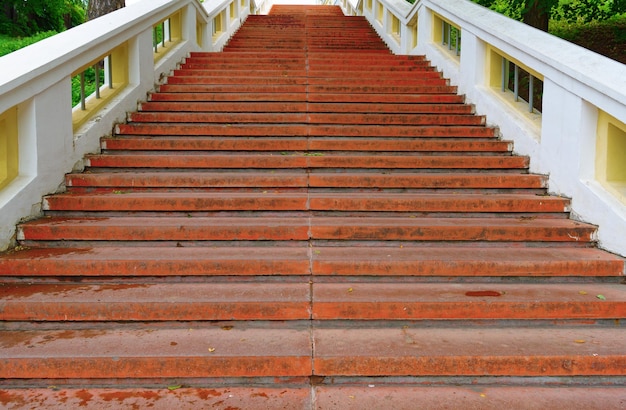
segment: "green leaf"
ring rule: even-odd
[[[170,390],[171,391],[179,389],[183,386],[181,385],[172,385],[167,387],[169,391]]]
[[[601,300],[606,300],[606,297],[604,295],[600,294],[596,295],[597,298]]]

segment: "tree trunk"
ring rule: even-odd
[[[109,13],[118,9],[125,7],[125,0],[89,0],[87,12],[87,19],[92,20],[96,18]]]
[[[548,10],[541,4],[541,0],[529,0],[529,5],[526,11],[523,16],[523,22],[531,26],[539,29],[546,32],[548,31],[549,19],[550,15]]]

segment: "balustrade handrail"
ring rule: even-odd
[[[626,65],[622,64],[492,11],[467,0],[418,0],[413,4],[400,0],[340,0],[344,14],[365,16],[395,54],[423,54],[442,72],[491,124],[497,126],[506,140],[513,140],[516,153],[530,156],[530,171],[549,175],[549,192],[572,198],[572,216],[599,225],[598,235],[599,245],[626,256],[626,124]],[[502,85],[507,83],[508,63],[516,71],[523,70],[540,86],[541,112],[533,108],[533,94],[529,88],[525,103]],[[441,26],[452,26],[458,35],[462,34],[462,47],[457,54],[456,47],[442,46],[445,39]],[[616,150],[622,150],[621,156],[616,155]]]
[[[0,58],[0,142],[5,149],[0,149],[0,251],[12,245],[16,224],[20,219],[39,215],[42,207],[42,197],[59,189],[66,173],[81,168],[85,154],[98,151],[100,137],[111,134],[114,124],[125,120],[126,112],[136,110],[138,103],[192,51],[219,51],[249,14],[251,0],[221,0],[202,3],[198,0],[143,0],[41,41]],[[77,107],[72,108],[71,77],[81,74],[86,68],[99,63],[104,58],[113,64],[103,66],[108,84],[99,90],[105,93],[96,92]],[[166,27],[167,20],[168,39],[154,48],[153,27]],[[219,30],[212,29],[219,22]]]
[[[0,95],[0,113],[5,110],[41,91],[49,85],[59,81],[103,55],[111,49],[111,42],[121,43],[134,37],[142,30],[155,24],[170,15],[185,3],[193,4],[201,17],[208,23],[210,16],[200,3],[193,1],[152,0],[139,2],[101,17],[97,20],[80,25],[6,55],[0,58]],[[9,94],[17,91],[16,95]]]

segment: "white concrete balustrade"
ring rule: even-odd
[[[531,157],[531,172],[549,175],[549,192],[571,198],[573,217],[599,226],[598,237],[600,247],[626,256],[626,66],[496,13],[466,0],[417,0],[415,4],[400,0],[338,0],[345,14],[365,16],[395,54],[425,55],[476,108],[477,113],[486,115],[490,124],[499,127],[503,138],[514,141],[514,152]],[[513,102],[512,93],[501,91],[502,72],[502,57],[514,63],[543,82],[543,111],[530,113],[525,101]],[[441,44],[441,21],[461,31],[460,54]]]
[[[250,0],[221,0],[201,3],[197,0],[146,0],[137,2],[130,1],[127,7],[69,30],[0,58],[0,251],[13,244],[16,224],[21,219],[39,215],[43,196],[63,188],[64,174],[74,169],[81,169],[83,155],[99,151],[99,138],[111,134],[115,123],[124,121],[127,112],[136,110],[138,102],[146,99],[147,94],[192,51],[219,51],[246,18],[250,9]],[[101,98],[97,102],[94,95],[87,98],[87,111],[71,105],[71,78],[106,56],[112,56],[112,69],[114,88],[102,85]],[[164,23],[172,38],[154,50],[153,28]]]

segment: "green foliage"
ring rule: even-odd
[[[37,42],[45,38],[50,37],[58,33],[54,31],[45,31],[47,32],[42,32],[33,36],[21,38],[16,38],[3,35],[0,34],[0,56],[2,56]]]
[[[605,20],[613,16],[626,12],[626,0],[473,0],[474,2],[519,21],[522,21],[524,16],[529,10],[531,5],[536,1],[539,3],[539,7],[550,15],[553,20],[564,21],[571,23],[587,23],[594,21]]]
[[[83,23],[85,18],[85,2],[81,0],[3,0],[3,6],[0,10],[0,34],[6,34],[15,37],[24,37],[31,36],[44,31],[61,31],[65,29]]]
[[[626,0],[561,0],[558,7],[554,11],[552,18],[556,20],[562,20],[571,23],[588,23],[594,21],[598,21],[605,20],[621,13],[626,12]]]
[[[473,1],[481,5],[497,12],[505,15],[516,20],[521,20],[524,9],[524,1],[512,0],[475,0]]]

